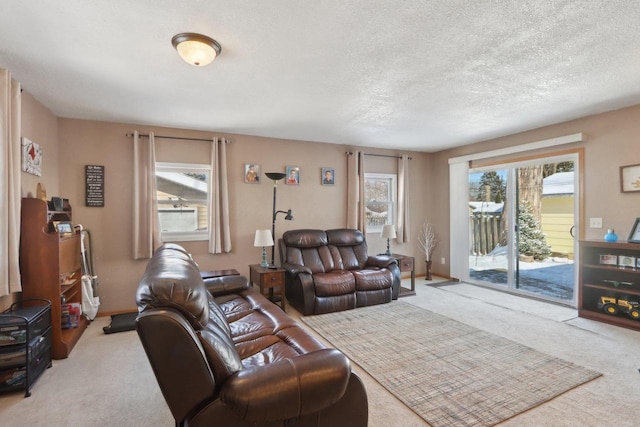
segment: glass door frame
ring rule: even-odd
[[[470,283],[494,288],[504,291],[528,296],[543,300],[576,307],[578,298],[578,269],[575,267],[579,258],[579,240],[581,235],[583,204],[581,187],[583,164],[583,150],[573,150],[561,153],[551,153],[524,159],[507,160],[477,167],[469,167],[469,174],[488,171],[507,170],[506,179],[506,200],[518,201],[517,169],[534,165],[572,161],[574,165],[573,229],[575,233],[573,237],[574,264],[573,279],[573,295],[571,300],[555,298],[517,288],[517,281],[519,254],[517,243],[517,233],[515,225],[517,221],[517,207],[515,202],[507,203],[508,226],[507,231],[507,280],[506,284],[481,281],[470,278],[469,268],[465,271],[466,276],[464,280]]]

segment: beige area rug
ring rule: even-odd
[[[525,346],[409,304],[396,301],[386,304],[335,313],[304,317],[300,319],[343,352],[416,413],[434,427],[459,426],[491,426],[545,402],[577,386],[596,378],[602,374],[561,359],[547,355]]]

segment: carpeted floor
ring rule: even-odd
[[[300,319],[342,351],[399,399],[434,427],[473,426],[491,426],[541,404],[579,385],[599,377],[599,373],[506,339],[412,305],[398,302],[325,315],[304,317]]]

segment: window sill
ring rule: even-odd
[[[170,242],[177,243],[175,242],[196,241],[208,241],[208,233],[198,232],[162,232],[161,237],[163,242]]]

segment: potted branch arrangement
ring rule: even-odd
[[[433,251],[437,243],[437,241],[434,230],[432,225],[425,220],[422,226],[421,231],[418,237],[418,245],[424,254],[426,262],[426,280],[432,280],[431,272],[432,256]]]

